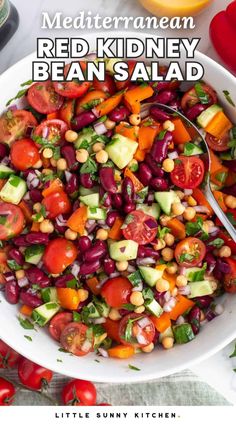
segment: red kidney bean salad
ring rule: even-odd
[[[112,64],[107,60],[105,81],[81,82],[77,81],[25,83],[24,97],[25,107],[10,106],[0,117],[0,285],[8,303],[19,305],[19,321],[24,328],[47,327],[50,335],[66,350],[80,357],[93,351],[105,357],[128,358],[138,352],[151,352],[157,345],[165,349],[194,340],[204,323],[223,313],[223,307],[216,299],[225,292],[236,293],[236,245],[226,232],[201,190],[205,173],[201,147],[186,124],[176,115],[169,115],[154,103],[167,104],[182,112],[205,133],[211,156],[211,184],[214,195],[231,222],[236,223],[236,129],[219,103],[214,89],[204,82],[198,82],[187,91],[182,91],[179,81],[151,83],[114,81]],[[130,77],[135,63],[128,61]],[[150,108],[140,107],[146,103],[153,103]],[[81,65],[86,72],[86,60]]]

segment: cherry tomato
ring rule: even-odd
[[[199,186],[203,180],[204,176],[204,163],[200,158],[192,156],[187,157],[185,156],[179,156],[179,158],[175,161],[175,165],[174,170],[170,173],[171,179],[173,184],[183,189],[193,189]]]
[[[99,403],[101,404],[97,404],[97,406],[113,406],[111,404],[105,403]]]
[[[226,134],[219,139],[208,133],[206,135],[206,141],[208,145],[212,150],[222,152],[220,151],[225,151],[229,149],[229,144],[228,146],[230,139],[230,135],[228,131]]]
[[[111,96],[116,93],[116,86],[113,77],[107,73],[106,73],[104,81],[100,81],[96,78],[94,78],[93,84],[93,88],[96,90],[101,90],[106,93],[110,95],[108,96]]]
[[[225,245],[229,247],[230,247],[231,251],[233,255],[236,255],[236,244],[230,236],[226,233],[221,230],[220,230],[218,234],[218,237],[224,240]]]
[[[60,312],[54,316],[51,320],[49,326],[49,331],[51,335],[55,340],[59,341],[62,332],[66,326],[68,324],[73,321],[73,317],[72,313],[68,312]]]
[[[74,80],[72,81],[58,82],[54,82],[53,85],[54,88],[57,93],[62,96],[65,97],[74,99],[82,96],[86,93],[91,85],[91,83],[86,81],[81,82],[78,80]],[[69,71],[71,64],[67,64],[64,69],[64,76],[66,77]]]
[[[3,114],[0,118],[0,141],[7,143],[9,145],[14,141],[21,138],[25,136],[27,128],[32,126],[33,127],[37,125],[37,122],[35,118],[32,113],[24,110],[18,110],[14,111],[9,111]]]
[[[204,259],[206,252],[206,248],[204,244],[200,239],[193,237],[187,237],[187,238],[178,243],[175,249],[175,257],[178,264],[187,267],[193,267],[198,265]]]
[[[40,113],[45,114],[50,114],[60,109],[63,103],[63,97],[58,94],[55,90],[51,81],[46,81],[44,82],[38,82],[34,84],[30,87],[28,91],[27,98],[29,103],[34,109]]]
[[[75,107],[75,100],[73,99],[65,99],[65,101],[60,110],[59,111],[59,118],[63,121],[70,127],[72,119],[73,119]]]
[[[93,383],[85,380],[81,380],[72,380],[63,387],[62,394],[62,400],[64,405],[68,405],[94,406],[96,402],[97,395],[96,388]]]
[[[1,340],[0,341],[0,368],[12,368],[16,366],[21,356],[14,350]]]
[[[45,207],[47,212],[48,212],[47,216],[51,219],[52,219],[61,214],[65,214],[70,212],[71,208],[71,203],[68,196],[67,195],[63,190],[58,190],[57,192],[53,192],[43,199],[42,203]]]
[[[24,227],[24,217],[23,213],[19,207],[10,203],[0,202],[0,240],[6,240],[20,234],[22,231]]]
[[[224,275],[224,288],[226,292],[231,293],[236,293],[236,260],[232,258],[224,258],[224,259],[229,265],[231,270],[230,273]]]
[[[118,321],[114,321],[108,318],[107,318],[105,323],[102,324],[102,325],[106,332],[109,338],[113,339],[112,340],[117,342],[120,343],[119,330],[119,323]]]
[[[40,390],[44,387],[47,387],[50,382],[52,379],[53,375],[52,371],[49,370],[27,359],[22,357],[19,362],[18,369],[18,375],[20,380],[22,384],[29,388],[33,390]]]
[[[76,115],[77,115],[85,111],[86,110],[91,109],[101,102],[102,101],[107,98],[107,94],[104,91],[100,90],[91,90],[93,91],[89,91],[82,99],[79,99],[76,108]]]
[[[45,265],[49,273],[54,274],[59,274],[63,272],[69,265],[73,263],[77,256],[77,250],[75,246],[72,242],[67,240],[64,238],[57,238],[50,241],[46,248],[43,258],[44,265]]]
[[[69,128],[67,124],[63,121],[59,119],[49,119],[51,120],[46,120],[36,127],[34,134],[36,136],[42,137],[47,140],[53,144],[59,144],[62,139],[63,141],[65,133],[68,129]]]
[[[149,345],[153,340],[155,336],[155,327],[153,323],[147,315],[143,315],[132,313],[123,317],[120,322],[119,332],[120,334],[120,342],[125,345],[132,346],[136,348]]]
[[[14,400],[14,397],[16,392],[14,387],[12,383],[8,381],[1,377],[0,378],[0,406],[8,406],[12,404]]]
[[[72,353],[77,356],[83,356],[87,354],[93,350],[94,342],[93,334],[91,333],[89,329],[85,324],[76,322],[72,322],[68,324],[63,328],[60,338],[60,342],[64,349]]]
[[[136,242],[140,245],[144,245],[149,243],[154,240],[157,234],[157,229],[158,225],[156,219],[146,214],[140,210],[135,210],[129,214],[126,218],[125,223],[125,228],[123,228],[123,233],[124,237],[128,240],[132,240]]]
[[[191,88],[191,89],[186,92],[183,96],[181,100],[181,107],[184,111],[200,102],[199,98],[196,91],[194,87]],[[209,100],[208,104],[209,106],[213,104],[217,103],[217,95],[213,88],[208,85],[201,83],[202,90],[208,95]]]
[[[31,167],[40,160],[40,156],[39,151],[35,143],[30,139],[25,138],[14,142],[11,147],[11,151],[10,154],[12,163],[17,170],[23,171]]]
[[[122,308],[123,305],[129,302],[129,298],[132,291],[133,286],[132,285],[128,279],[124,277],[116,277],[114,278],[108,279],[102,287],[101,294],[105,299],[107,304],[112,307],[117,308]]]

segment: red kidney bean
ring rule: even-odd
[[[111,138],[113,136],[114,132],[112,129],[110,129],[105,133],[106,137]]]
[[[126,106],[121,106],[112,110],[112,112],[110,112],[108,116],[109,118],[110,119],[115,122],[118,123],[122,121],[125,121],[128,116],[129,116],[130,112]]]
[[[153,144],[150,153],[151,155],[157,163],[162,163],[165,158],[167,157],[168,151],[168,147],[171,142],[172,142],[173,138],[173,136],[171,132],[169,131],[167,131],[164,136],[162,140],[160,140],[156,139]]]
[[[126,203],[128,204],[133,203],[134,199],[134,185],[132,181],[129,177],[125,177],[122,183],[122,195],[125,202]]]
[[[69,169],[72,170],[77,170],[79,166],[79,164],[76,159],[76,155],[74,147],[71,145],[67,144],[62,147],[61,148],[61,153],[64,158],[65,158]]]
[[[78,131],[94,122],[97,118],[96,117],[92,111],[85,111],[75,117],[72,121],[72,128],[73,130]]]
[[[8,150],[7,146],[3,143],[0,142],[0,159],[2,159],[8,155]]]
[[[123,211],[127,214],[128,214],[135,210],[136,207],[134,203],[128,203],[130,204],[126,204],[123,209],[125,210]]]
[[[36,203],[41,202],[43,198],[41,191],[37,189],[31,189],[29,192],[30,197],[33,202]]]
[[[162,178],[161,178],[155,177],[157,178],[153,178],[150,182],[151,187],[155,190],[158,191],[164,191],[168,189],[169,187],[168,181]]]
[[[158,177],[162,177],[164,176],[164,172],[158,165],[155,161],[153,157],[148,153],[145,158],[145,163],[148,165],[152,172],[154,176]]]
[[[72,195],[76,193],[78,191],[79,187],[79,179],[77,174],[72,174],[69,179],[65,186],[65,190],[68,195]]]
[[[78,247],[79,249],[82,253],[88,250],[92,245],[92,243],[89,237],[85,236],[81,236],[78,241]]]
[[[105,258],[107,259],[104,259],[103,265],[104,271],[107,275],[109,275],[115,272],[115,261],[110,258]]]
[[[116,211],[112,211],[108,212],[106,220],[106,225],[109,225],[107,226],[112,227],[115,222],[116,218],[120,216],[118,212]]]
[[[101,266],[100,260],[97,260],[93,262],[85,262],[81,265],[79,274],[82,275],[87,275],[92,274],[98,270]]]
[[[12,304],[17,304],[19,299],[20,291],[20,289],[18,285],[16,280],[11,280],[13,281],[6,282],[5,287],[5,296],[7,301]]]
[[[23,265],[25,261],[24,262],[24,257],[21,252],[17,249],[16,248],[12,248],[9,252],[8,254],[11,259],[15,260],[15,262],[19,265]]]
[[[13,239],[15,245],[19,247],[26,247],[30,246],[30,243],[26,240],[26,236],[24,235],[17,237]]]
[[[121,194],[113,194],[112,197],[112,206],[117,209],[121,209],[123,204],[123,202]]]
[[[166,112],[162,110],[157,106],[152,106],[150,110],[150,116],[154,119],[158,121],[163,122],[170,119],[170,115]]]
[[[210,272],[212,272],[215,267],[216,263],[216,260],[214,256],[209,252],[205,255],[205,258],[204,258],[207,264],[207,270]],[[214,246],[213,247],[214,249]]]
[[[155,97],[155,101],[162,104],[167,104],[171,102],[171,101],[175,99],[176,95],[177,94],[173,91],[169,90],[164,90],[160,92]]]
[[[56,278],[55,281],[55,286],[58,287],[66,288],[67,286],[67,282],[68,282],[74,279],[74,275],[70,273],[70,274],[63,275]]]
[[[44,303],[43,302],[36,294],[33,294],[22,290],[20,293],[20,299],[22,302],[24,304],[32,308],[36,308]]]
[[[152,178],[152,172],[150,168],[147,164],[143,163],[142,163],[139,165],[138,178],[142,183],[144,186],[148,186],[150,181]]]
[[[200,113],[208,107],[210,106],[208,105],[204,105],[200,103],[198,104],[197,104],[188,109],[185,113],[186,117],[191,121],[196,119],[200,114]]]
[[[114,177],[114,172],[113,168],[109,167],[104,167],[99,170],[99,176],[101,184],[105,191],[112,193],[116,193],[117,189],[116,183]]]
[[[33,232],[26,235],[26,241],[31,244],[47,244],[49,240],[49,235],[41,232]]]
[[[159,252],[154,250],[154,249],[150,248],[152,247],[144,246],[140,245],[138,248],[138,258],[145,258],[150,257],[154,259],[158,259],[160,256]]]
[[[213,300],[214,299],[210,296],[206,295],[207,296],[201,296],[194,299],[193,300],[200,309],[204,309],[209,307]]]
[[[31,284],[37,284],[44,278],[46,274],[40,269],[35,266],[36,267],[32,267],[25,270],[25,273],[27,278]]]
[[[80,174],[80,184],[84,187],[89,189],[93,187],[94,186],[94,182],[91,176],[91,174],[87,173],[83,173],[85,174]]]
[[[107,208],[109,208],[112,204],[112,200],[111,193],[105,192],[101,200],[102,205],[103,205]]]
[[[195,335],[199,333],[200,327],[200,318],[201,312],[199,308],[200,307],[194,306],[191,310],[188,315],[188,321],[191,325],[193,332]]]
[[[94,243],[93,247],[92,247],[84,253],[84,261],[87,262],[93,262],[102,259],[105,255],[107,251],[107,248],[105,243],[100,241],[98,241]]]
[[[182,109],[181,108],[181,102],[179,98],[175,99],[170,102],[169,101],[169,106],[176,110]]]

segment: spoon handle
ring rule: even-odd
[[[225,214],[222,210],[215,198],[208,184],[207,184],[205,188],[205,194],[206,198],[210,204],[215,213],[233,240],[236,244],[236,230]]]

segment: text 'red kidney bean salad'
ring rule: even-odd
[[[236,225],[236,128],[226,115],[218,101],[216,92],[204,82],[199,82],[184,93],[178,81],[151,83],[114,81],[111,65],[108,59],[105,82],[43,82],[26,85],[24,110],[11,105],[0,117],[0,255],[1,287],[9,304],[19,304],[19,320],[23,327],[46,326],[51,336],[60,343],[62,348],[78,356],[94,351],[105,357],[128,358],[140,351],[150,353],[157,344],[166,349],[193,340],[204,324],[223,312],[223,307],[215,299],[224,292],[236,293],[236,245],[225,231],[202,192],[201,186],[204,182],[204,166],[201,147],[192,137],[191,131],[178,116],[171,116],[156,106],[141,111],[141,104],[158,102],[169,105],[181,111],[205,132],[211,155],[211,182],[214,195],[232,223]],[[128,61],[130,76],[134,65],[134,61]],[[81,62],[86,72],[86,62]]]

